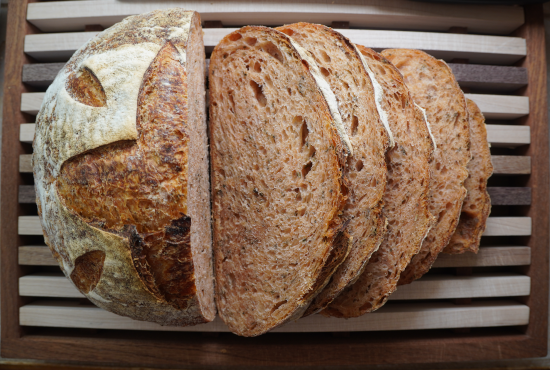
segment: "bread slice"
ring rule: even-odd
[[[485,229],[486,221],[491,209],[491,203],[489,195],[487,191],[487,180],[492,174],[493,170],[484,117],[477,105],[471,99],[466,99],[468,108],[472,159],[468,165],[468,169],[469,175],[465,182],[465,186],[468,192],[463,204],[459,222],[457,228],[450,241],[443,251],[444,253],[457,254],[463,253],[467,251],[477,253],[479,249],[479,245],[481,237]]]
[[[351,153],[349,141],[342,126],[335,99],[313,59],[283,33],[264,27],[244,27],[224,37],[212,53],[209,72],[210,94],[210,126],[213,229],[214,233],[214,255],[216,278],[216,301],[220,316],[233,333],[245,336],[256,336],[301,315],[349,252],[349,237],[344,233],[345,223],[341,215],[346,200],[343,169],[347,155]]]
[[[383,214],[388,221],[387,232],[378,250],[373,254],[360,277],[354,284],[344,290],[322,313],[326,315],[349,318],[356,317],[380,308],[396,288],[401,273],[409,263],[411,259],[420,249],[423,240],[432,224],[433,217],[428,210],[428,198],[430,175],[430,163],[433,159],[434,146],[422,112],[415,104],[409,91],[404,82],[400,72],[386,59],[371,49],[357,44],[358,49],[368,64],[376,79],[383,89],[382,107],[388,114],[388,121],[396,145],[386,153],[388,172],[387,186],[383,199],[384,203]]]
[[[359,54],[349,40],[339,33],[326,26],[307,23],[297,23],[277,28],[310,52],[320,68],[323,75],[336,97],[345,129],[349,136],[354,154],[348,158],[345,173],[349,179],[348,198],[344,211],[344,217],[350,219],[348,230],[353,239],[350,254],[338,269],[327,286],[313,301],[306,315],[321,311],[349,284],[357,278],[373,252],[378,248],[384,236],[385,220],[382,214],[382,200],[386,183],[386,165],[384,156],[389,144],[389,135],[380,118],[377,109],[373,84],[363,64]]]
[[[432,174],[430,181],[430,195],[429,210],[436,218],[435,224],[430,230],[419,253],[413,257],[412,261],[401,276],[399,284],[405,284],[419,278],[427,272],[439,254],[448,243],[456,228],[466,191],[464,182],[468,175],[467,165],[470,160],[470,147],[468,115],[465,98],[449,67],[445,63],[421,51],[405,49],[389,49],[380,53],[400,70],[415,102],[425,110],[436,144],[435,156],[431,166]]]
[[[211,256],[210,195],[204,72],[204,50],[200,17],[197,12],[187,12],[181,9],[169,9],[130,17],[99,34],[77,51],[61,71],[46,93],[37,121],[33,160],[38,209],[46,241],[65,274],[86,297],[99,307],[134,319],[152,321],[164,325],[190,325],[212,321],[215,315],[213,270]]]

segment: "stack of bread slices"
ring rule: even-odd
[[[209,69],[209,125],[205,113],[204,50],[198,13],[172,9],[130,17],[98,35],[73,56],[49,89],[38,117],[33,160],[39,211],[46,241],[69,279],[95,304],[118,314],[168,325],[192,325],[212,321],[216,311],[234,334],[254,337],[292,320],[316,313],[349,319],[379,309],[398,286],[418,279],[429,270],[439,253],[476,252],[491,207],[486,185],[492,169],[483,116],[474,102],[466,99],[447,64],[419,50],[387,49],[381,53],[353,43],[337,31],[322,25],[298,23],[276,28],[249,26],[230,33],[213,49]]]

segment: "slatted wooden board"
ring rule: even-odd
[[[44,242],[36,208],[31,162],[34,121],[47,87],[72,54],[103,27],[108,27],[129,15],[181,5],[178,1],[143,0],[138,2],[112,0],[45,2],[23,0],[9,3],[9,15],[2,145],[1,201],[2,319],[2,356],[54,360],[74,360],[156,366],[209,365],[353,365],[383,363],[432,362],[546,356],[548,288],[548,150],[546,73],[542,11],[539,5],[530,7],[442,5],[397,0],[332,2],[327,0],[277,1],[188,1],[185,7],[201,12],[207,54],[225,34],[247,23],[276,26],[301,20],[333,25],[354,42],[377,49],[405,47],[421,49],[448,62],[468,97],[477,103],[486,117],[495,173],[488,186],[493,208],[478,254],[440,255],[431,272],[411,285],[399,287],[386,306],[375,313],[348,320],[325,318],[319,315],[292,322],[260,338],[235,338],[218,318],[212,323],[184,328],[164,327],[117,316],[91,305],[62,274]],[[197,336],[197,332],[218,334]]]

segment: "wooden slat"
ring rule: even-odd
[[[21,154],[19,157],[19,172],[22,173],[32,173],[33,171],[31,160],[33,155],[29,154]]]
[[[496,92],[508,92],[526,86],[527,82],[527,71],[525,68],[510,66],[494,66],[467,64],[462,64],[448,63],[461,87]],[[64,63],[34,63],[23,66],[22,82],[31,86],[35,86],[44,88],[48,87],[64,65]],[[205,74],[208,74],[209,58],[206,62]]]
[[[531,188],[525,187],[488,187],[488,191],[491,199],[491,204],[495,206],[498,205],[531,205]]]
[[[440,254],[433,266],[435,268],[460,267],[499,266],[523,266],[531,264],[530,248],[525,246],[504,246],[502,247],[481,247],[477,254],[470,253],[466,253],[458,255]],[[53,257],[47,246],[21,246],[19,249],[19,265],[33,265],[58,266],[57,262]]]
[[[332,21],[348,21],[352,28],[381,28],[447,31],[451,26],[466,27],[471,33],[508,34],[523,24],[523,14],[521,9],[508,6],[485,6],[426,4],[397,0],[374,1],[349,4],[331,1],[263,1],[217,1],[185,1],[185,9],[198,11],[203,21],[220,20],[224,25],[241,26],[247,24],[280,25],[302,21],[330,25]],[[122,2],[110,0],[101,1],[69,1],[49,3],[30,3],[28,9],[27,20],[44,32],[79,31],[84,30],[84,25],[97,24],[108,27],[128,16],[148,12],[153,10],[170,8],[179,5],[173,1],[158,1]]]
[[[464,306],[458,306],[451,303],[436,302],[432,303],[387,304],[376,312],[353,319],[326,318],[321,315],[313,315],[285,325],[272,331],[277,333],[292,332],[337,332],[431,329],[467,327],[488,327],[524,325],[528,323],[529,307],[513,301],[483,301]],[[93,306],[80,306],[74,302],[56,302],[40,301],[20,307],[20,325],[27,326],[66,327],[81,328],[136,330],[175,331],[228,332],[227,326],[218,317],[211,323],[187,327],[164,327],[154,323],[133,320],[126,317],[122,317]]]
[[[57,266],[58,264],[48,247],[44,245],[45,246],[20,246],[19,248],[18,261],[19,265],[25,265],[48,266]]]
[[[527,97],[498,95],[470,94],[465,95],[476,103],[487,119],[514,119],[529,114],[529,105]],[[23,93],[21,97],[21,111],[29,114],[36,115],[40,109],[45,93],[40,92],[36,93]]]
[[[489,217],[487,221],[487,225],[484,236],[515,236],[530,235],[531,231],[531,218],[527,217]],[[19,216],[19,223],[18,225],[19,235],[42,235],[42,230],[38,216]]]
[[[410,284],[401,286],[390,296],[390,300],[412,300],[468,298],[495,297],[528,296],[530,291],[530,280],[528,276],[516,274],[480,274],[471,276],[428,275]],[[45,273],[24,276],[19,279],[19,292],[21,296],[68,298],[80,298],[84,297],[63,274]]]
[[[456,255],[440,253],[432,268],[465,267],[505,266],[525,266],[531,264],[531,252],[529,247],[523,246],[503,246],[501,247],[481,247],[477,254],[471,253],[467,253]],[[54,264],[58,263],[51,257]]]
[[[446,60],[451,60],[455,58],[467,59],[472,63],[507,65],[513,64],[526,55],[525,39],[511,37],[421,32],[342,29],[339,31],[353,42],[367,46],[377,50],[389,48],[411,48],[424,50],[435,57]],[[74,52],[99,32],[80,32],[73,33],[34,34],[25,36],[25,53],[41,62],[60,62],[67,61]],[[224,28],[204,29],[204,44],[207,51],[211,50],[223,37],[236,29]]]
[[[36,195],[34,187],[34,185],[19,185],[18,200],[19,204],[36,204]]]
[[[490,124],[486,125],[488,142],[494,147],[505,147],[514,148],[518,146],[530,144],[530,126],[510,125],[502,125]]]
[[[34,139],[35,129],[36,125],[33,123],[24,123],[20,125],[20,141],[26,143],[32,143]]]
[[[504,66],[480,65],[470,64],[448,63],[461,87],[463,88],[478,89],[502,92],[507,92],[516,90],[527,85],[528,79],[527,69],[522,67]]]
[[[491,158],[493,164],[494,170],[493,175],[522,175],[531,174],[531,156],[508,156],[492,155]]]
[[[486,119],[497,119],[510,120],[525,116],[529,114],[529,98],[524,96],[491,95],[487,94],[465,94],[466,97],[474,101],[479,107]]]

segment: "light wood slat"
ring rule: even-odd
[[[531,173],[531,157],[527,156],[504,156],[493,155],[491,158],[494,169],[493,175],[525,175]]]
[[[500,266],[519,266],[531,264],[531,251],[529,247],[525,246],[504,246],[500,247],[480,247],[478,254],[470,253],[465,253],[457,255],[440,253],[432,267],[433,268],[464,267]],[[56,264],[58,263],[52,257],[52,261]]]
[[[32,158],[32,154],[21,154],[19,158],[19,169],[20,173],[32,173],[33,171],[31,160]]]
[[[24,123],[20,125],[20,141],[26,143],[32,143],[34,139],[35,129],[36,125],[33,123]]]
[[[429,275],[410,284],[401,286],[390,296],[390,300],[451,299],[458,298],[504,297],[519,296],[527,296],[530,292],[530,277],[516,274],[480,274],[471,276]],[[23,296],[69,298],[83,298],[83,296],[63,274],[49,274],[41,273],[24,276],[19,279],[19,294]]]
[[[522,67],[506,66],[463,64],[448,63],[461,87],[494,92],[506,92],[513,91],[527,85],[527,69]],[[64,65],[64,63],[35,63],[23,65],[22,82],[29,85],[39,87],[46,88],[51,84],[58,73]],[[209,59],[206,59],[205,68],[205,74],[208,75]]]
[[[514,119],[528,114],[529,110],[528,97],[518,96],[493,95],[475,94],[466,94],[466,96],[474,101],[479,107],[487,119]],[[21,111],[29,114],[36,115],[40,109],[45,93],[40,92],[38,93],[23,93],[21,96]]]
[[[342,29],[338,30],[354,43],[366,45],[377,50],[388,48],[411,48],[423,50],[437,58],[448,60],[455,58],[467,59],[472,63],[507,65],[513,64],[526,55],[526,44],[525,39],[515,37],[487,36],[459,34],[419,32],[368,30]],[[80,32],[73,33],[33,34],[25,36],[24,50],[26,54],[42,62],[56,62],[67,61],[74,52],[86,42],[99,32]],[[216,44],[226,35],[236,29],[224,28],[204,29],[204,43],[207,51],[211,51]]]
[[[494,147],[506,147],[513,148],[518,146],[530,144],[530,126],[512,125],[500,125],[490,124],[486,125],[488,142]]]
[[[285,325],[271,332],[341,332],[455,328],[462,327],[489,327],[527,325],[529,320],[529,307],[510,300],[477,302],[467,305],[456,305],[452,303],[436,302],[431,303],[387,304],[376,312],[352,319],[327,318],[321,315],[313,315]],[[85,306],[72,302],[39,301],[20,307],[20,325],[25,326],[60,327],[104,329],[205,332],[228,332],[227,328],[218,316],[212,323],[186,327],[169,327],[119,316],[94,306]]]
[[[532,221],[530,217],[488,217],[486,225],[486,229],[483,236],[526,236],[531,235],[532,227]]]
[[[530,144],[530,126],[510,125],[495,125],[491,124],[486,126],[487,130],[487,138],[493,147],[516,147],[522,145]],[[35,130],[35,124],[31,123],[20,124],[20,142],[31,143],[33,142]]]
[[[486,119],[500,119],[509,120],[518,118],[529,114],[529,98],[525,96],[512,96],[500,95],[478,94],[465,94],[466,97],[474,101],[479,107]]]
[[[58,264],[52,254],[50,250],[47,246],[43,245],[44,246],[20,246],[18,250],[18,261],[19,265],[51,266],[57,266]]]
[[[516,236],[531,235],[531,217],[489,217],[487,221],[487,225],[484,236]],[[19,216],[19,235],[42,235],[42,230],[38,216]]]
[[[465,267],[496,266],[522,266],[531,264],[531,251],[529,247],[525,246],[484,247],[482,246],[477,254],[470,253],[466,253],[458,255],[440,254],[432,267],[434,268]],[[47,246],[21,246],[19,249],[19,265],[26,265],[58,266],[57,262],[53,257]]]
[[[509,34],[524,22],[523,13],[520,8],[505,6],[485,6],[429,4],[399,0],[368,1],[341,3],[327,0],[303,1],[218,1],[185,1],[185,9],[199,11],[202,21],[217,20],[222,21],[224,25],[240,26],[250,23],[268,25],[288,24],[301,21],[331,25],[332,21],[349,21],[351,27],[358,28],[365,27],[374,28],[413,29],[437,31],[447,31],[451,26],[468,28],[470,33]],[[108,27],[128,16],[181,5],[181,1],[156,1],[124,2],[109,0],[101,1],[70,1],[43,3],[32,3],[28,5],[27,20],[44,32],[83,31],[86,24],[97,24]]]

